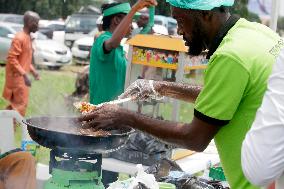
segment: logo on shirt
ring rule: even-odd
[[[275,57],[279,57],[278,56],[281,50],[284,46],[284,40],[281,38],[277,43],[269,52],[271,54]]]

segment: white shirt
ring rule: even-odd
[[[272,73],[269,78],[268,83],[268,88],[265,93],[261,107],[258,109],[255,120],[250,130],[247,134],[242,146],[242,154],[241,158],[243,171],[248,180],[255,185],[264,186],[279,178],[284,173],[284,48],[280,54],[275,64],[274,64]]]

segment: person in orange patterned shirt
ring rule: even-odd
[[[38,30],[38,26],[39,18],[38,14],[30,11],[27,11],[24,17],[24,26],[23,31],[17,33],[12,41],[11,47],[10,47],[7,59],[6,70],[6,77],[4,89],[3,96],[6,100],[10,102],[6,109],[13,109],[19,112],[23,116],[25,116],[26,111],[28,103],[29,93],[29,89],[31,86],[31,82],[27,74],[31,73],[37,81],[40,79],[39,75],[36,71],[32,64],[32,59],[33,53],[32,46],[32,42],[30,34],[31,32],[35,32]]]

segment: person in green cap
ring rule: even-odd
[[[284,45],[284,41],[274,31],[263,25],[251,22],[230,14],[228,8],[233,5],[234,0],[166,0],[172,7],[172,15],[178,22],[178,33],[182,35],[189,49],[189,55],[199,55],[203,50],[208,49],[207,59],[210,59],[204,77],[204,86],[194,86],[186,84],[147,80],[137,80],[127,88],[120,98],[131,97],[141,100],[158,96],[166,96],[190,102],[195,102],[194,115],[192,123],[183,123],[154,119],[122,108],[114,105],[106,105],[87,115],[80,117],[80,121],[87,121],[85,126],[100,129],[107,126],[127,125],[151,134],[161,139],[198,152],[203,151],[214,138],[227,181],[232,189],[255,189],[260,188],[251,184],[244,176],[241,165],[241,149],[242,143],[255,118],[256,112],[260,106],[267,86],[267,81],[280,50]]]
[[[123,48],[120,44],[121,40],[126,36],[130,34],[131,30],[132,21],[137,12],[145,7],[156,5],[156,0],[138,0],[138,2],[131,8],[129,3],[118,3],[104,4],[102,7],[103,18],[102,19],[102,27],[105,32],[97,37],[92,47],[91,52],[89,82],[90,103],[97,104],[113,100],[124,91],[124,86],[126,70],[126,63],[127,63]],[[105,186],[117,180],[118,174],[108,171],[103,171],[103,182]]]
[[[124,91],[124,86],[126,70],[126,65],[127,63],[123,48],[120,44],[121,40],[126,36],[130,34],[132,21],[137,11],[142,9],[156,4],[156,0],[140,0],[131,8],[129,3],[116,3],[106,4],[102,6],[103,18],[103,29],[105,32],[98,37],[93,45],[91,52],[90,69],[89,84],[90,82],[90,103],[97,104],[108,101],[113,100],[120,94]]]

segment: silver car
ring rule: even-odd
[[[46,67],[46,66],[50,69],[61,69],[59,68],[63,66],[70,65],[72,62],[72,55],[70,49],[63,44],[58,42],[54,40],[47,39],[47,37],[42,34],[38,32],[35,35],[35,39],[33,43],[34,49],[34,64],[38,67]]]
[[[22,25],[9,23],[1,22],[0,23],[0,57],[0,61],[2,64],[5,63],[7,56],[11,43],[12,40],[16,33],[17,32],[22,30]]]
[[[0,14],[0,22],[6,22],[19,24],[23,24],[23,15],[13,14]]]
[[[37,67],[41,67],[46,66],[51,69],[58,69],[65,65],[71,64],[72,60],[72,55],[70,49],[64,45],[52,40],[47,39],[43,34],[37,32],[34,37],[36,39],[33,41],[34,53],[34,63]],[[0,22],[0,62],[5,63],[7,56],[9,48],[10,48],[11,42],[16,33],[22,30],[23,26],[19,24]]]
[[[90,32],[87,37],[80,38],[76,40],[75,41],[72,48],[71,49],[73,57],[73,61],[77,64],[89,64],[90,62],[90,51],[94,42],[94,37],[98,30],[96,27],[95,29]]]

